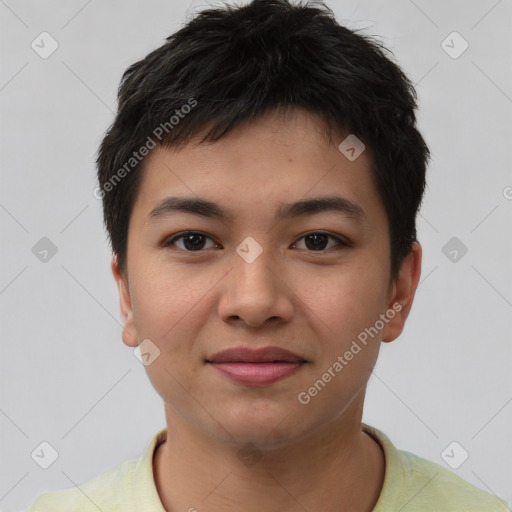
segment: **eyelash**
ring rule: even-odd
[[[174,242],[180,239],[184,238],[189,235],[199,235],[209,239],[213,240],[210,236],[198,231],[186,231],[167,239],[162,243],[162,247],[167,248],[172,246]],[[329,238],[336,240],[338,244],[338,248],[343,247],[347,248],[352,246],[349,243],[338,237],[326,232],[320,231],[312,231],[300,237],[299,240],[315,234],[325,235]],[[315,251],[306,249],[306,251],[313,253],[324,253],[337,248],[330,248],[332,249],[327,249]],[[197,251],[191,251],[184,249],[179,249],[188,253],[197,253],[204,252],[209,249],[201,249]]]

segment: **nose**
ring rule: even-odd
[[[285,274],[275,261],[267,257],[268,251],[264,251],[260,256],[250,263],[237,255],[234,258],[234,266],[227,276],[222,285],[222,295],[219,302],[219,313],[222,319],[228,323],[241,322],[252,328],[261,327],[270,322],[289,321],[293,315],[294,305],[294,296],[292,288],[286,282]]]

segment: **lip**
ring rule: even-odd
[[[209,364],[224,375],[237,383],[249,386],[266,386],[292,375],[307,363],[303,362],[251,363],[216,363],[210,362]]]
[[[254,350],[243,347],[239,347],[220,352],[205,361],[222,374],[237,383],[250,386],[266,386],[292,375],[308,362],[293,352],[277,347],[266,347]]]
[[[258,349],[251,349],[244,347],[238,347],[225,350],[215,354],[206,360],[207,362],[220,363],[261,363],[284,362],[289,362],[294,363],[305,362],[306,360],[298,355],[288,350],[273,346],[269,346]]]

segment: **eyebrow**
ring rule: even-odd
[[[365,220],[366,216],[362,207],[347,199],[339,196],[328,196],[306,199],[281,205],[276,214],[277,221],[325,212],[336,212],[360,222]],[[190,197],[167,197],[149,213],[147,220],[152,221],[177,213],[188,213],[206,217],[213,218],[232,223],[235,217],[232,211],[204,198]]]

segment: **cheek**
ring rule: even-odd
[[[352,340],[364,329],[373,325],[383,311],[386,303],[385,286],[382,274],[373,265],[368,265],[342,269],[338,272],[331,272],[328,277],[304,282],[296,289],[301,299],[310,311],[309,317],[316,318],[315,322],[321,327],[325,335],[319,338],[329,340],[328,344],[334,349],[341,348]],[[326,351],[330,351],[329,347],[325,347]]]
[[[146,267],[143,274],[133,280],[138,284],[132,288],[132,303],[136,328],[140,340],[149,339],[158,347],[159,355],[153,362],[144,367],[149,379],[155,389],[166,403],[171,403],[177,410],[186,411],[190,409],[191,394],[198,400],[201,396],[201,390],[196,388],[196,383],[201,366],[201,354],[194,352],[197,348],[195,341],[207,318],[208,292],[214,284],[204,278],[190,276],[178,271],[156,272]]]
[[[382,288],[374,276],[360,270],[345,274],[341,273],[336,277],[317,283],[314,294],[309,294],[306,308],[309,326],[313,326],[318,344],[317,358],[310,374],[303,382],[297,399],[303,410],[316,418],[320,425],[337,417],[345,410],[365,387],[375,365],[380,347],[380,335],[370,337],[365,330],[374,325],[382,311],[383,297]]]
[[[142,268],[138,275],[134,274],[132,293],[132,303],[135,321],[139,335],[161,340],[171,344],[175,333],[180,332],[182,338],[183,330],[192,325],[199,325],[201,321],[201,305],[211,287],[210,278],[196,274],[184,273],[182,269],[173,269],[154,266]]]

